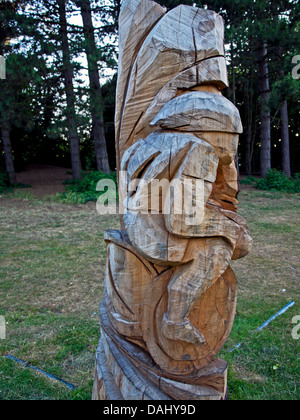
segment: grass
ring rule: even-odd
[[[96,346],[99,338],[99,305],[103,292],[103,282],[106,254],[103,233],[106,228],[118,228],[118,216],[99,216],[95,210],[95,204],[75,205],[39,201],[30,196],[18,193],[0,198],[0,314],[6,318],[7,340],[0,340],[0,399],[61,400],[89,400],[91,396]],[[220,355],[229,362],[229,394],[231,400],[277,399],[296,400],[300,398],[298,386],[299,362],[299,341],[292,339],[292,317],[300,314],[299,301],[299,252],[300,238],[299,215],[299,195],[261,191],[245,188],[240,195],[240,212],[249,222],[254,240],[254,249],[248,258],[232,263],[239,282],[239,298],[236,319],[232,333]],[[9,353],[77,386],[76,391],[71,391],[65,386],[4,358]],[[293,299],[297,304],[258,334],[254,333],[256,328]],[[240,341],[244,344],[232,353],[228,351]]]
[[[300,241],[299,210],[299,195],[292,195],[280,192],[262,192],[248,189],[243,191],[240,197],[241,203],[240,213],[248,220],[254,241],[254,247],[252,253],[245,259],[232,263],[239,282],[239,289],[238,312],[232,333],[221,354],[229,363],[229,393],[232,400],[251,400],[255,399],[264,400],[296,400],[300,398],[298,379],[299,371],[299,341],[293,339],[291,333],[293,327],[292,318],[300,313],[299,302],[299,273],[300,269],[299,252]],[[292,300],[297,303],[289,311],[275,320],[259,333],[254,332],[259,326]],[[242,344],[240,348],[231,353],[229,350],[242,340]]]
[[[0,399],[91,399],[91,393],[96,346],[99,339],[99,306],[103,291],[103,280],[106,252],[103,234],[105,229],[118,226],[118,219],[98,215],[92,205],[76,206],[48,203],[13,195],[0,199],[0,315],[4,315],[7,323],[7,340],[0,340]],[[4,358],[5,354],[10,354],[63,379],[77,386],[78,390],[71,392],[63,385],[51,381]]]

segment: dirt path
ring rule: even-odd
[[[66,179],[72,179],[72,176],[67,174],[67,168],[55,167],[56,166],[40,165],[37,164],[33,165],[28,165],[26,172],[22,172],[17,175],[17,182],[20,183],[27,184],[32,186],[32,188],[28,188],[29,193],[30,192],[38,198],[41,198],[45,196],[65,191],[63,183]]]

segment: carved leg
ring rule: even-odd
[[[197,329],[190,321],[190,313],[194,305],[227,269],[231,261],[233,250],[226,240],[219,238],[212,238],[208,239],[190,241],[186,254],[193,258],[192,262],[176,269],[171,279],[168,289],[169,302],[168,307],[168,311],[165,315],[162,322],[162,331],[165,336],[170,339],[180,340],[200,346],[205,342],[205,338],[202,332]]]

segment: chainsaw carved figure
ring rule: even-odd
[[[120,47],[116,118],[116,139],[120,195],[124,211],[121,219],[122,231],[108,230],[105,235],[108,250],[104,297],[101,307],[101,337],[97,354],[97,363],[93,399],[225,399],[227,387],[227,363],[215,357],[227,340],[233,324],[237,297],[237,280],[230,266],[231,260],[245,257],[251,248],[252,242],[246,222],[237,213],[238,180],[235,161],[242,126],[238,109],[220,93],[228,84],[223,42],[224,30],[222,18],[214,12],[189,6],[179,6],[169,12],[151,0],[124,0],[120,16]]]

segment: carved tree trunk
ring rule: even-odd
[[[244,257],[250,251],[251,239],[246,221],[237,214],[238,181],[235,159],[242,126],[238,109],[220,93],[228,84],[223,42],[224,28],[222,19],[215,12],[182,5],[168,12],[151,0],[125,0],[120,13],[120,50],[116,118],[116,138],[120,175],[119,182],[120,194],[124,199],[125,211],[122,217],[123,231],[106,231],[107,259],[103,301],[101,305],[101,338],[98,348],[93,399],[202,400],[225,400],[227,389],[227,362],[216,357],[228,338],[234,321],[237,295],[237,280],[230,266],[231,260]],[[131,188],[138,179],[138,187]]]

